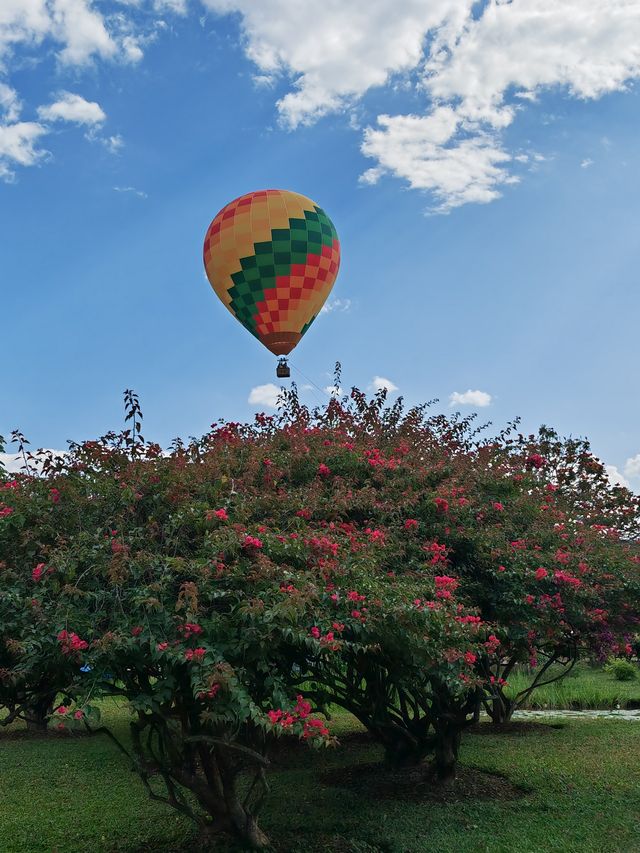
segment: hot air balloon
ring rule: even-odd
[[[211,222],[204,239],[204,265],[209,282],[217,295],[230,312],[268,349],[279,358],[277,376],[289,376],[286,357],[299,342],[319,313],[336,279],[340,261],[340,246],[335,227],[325,212],[309,198],[292,191],[264,190],[243,195],[226,205]]]

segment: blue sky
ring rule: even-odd
[[[475,411],[498,427],[519,414],[528,430],[546,422],[565,434],[588,435],[601,458],[635,488],[640,488],[640,397],[635,386],[638,367],[640,172],[638,94],[633,83],[640,73],[640,11],[636,4],[615,0],[607,10],[593,0],[467,3],[462,0],[409,0],[399,8],[386,0],[327,1],[324,26],[300,20],[300,4],[291,0],[107,0],[4,0],[0,12],[0,177],[3,387],[0,399],[0,434],[19,426],[35,445],[56,448],[120,425],[122,389],[133,387],[142,399],[147,437],[167,443],[176,435],[200,434],[219,416],[238,420],[266,407],[248,399],[271,399],[275,359],[222,308],[204,277],[201,254],[204,231],[221,206],[246,191],[271,187],[294,189],[314,199],[331,215],[342,241],[342,267],[328,306],[291,357],[298,385],[329,386],[334,361],[342,361],[345,385],[370,387],[383,378],[413,403],[438,396],[441,410]],[[312,403],[325,395],[314,387],[301,393]]]

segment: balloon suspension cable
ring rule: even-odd
[[[298,366],[290,362],[290,366],[304,379],[312,386],[316,389],[322,394],[324,398],[328,397],[330,398],[333,396],[323,388],[319,387],[314,381],[303,373]],[[324,399],[322,402],[324,403]]]

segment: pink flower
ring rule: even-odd
[[[455,578],[447,576],[437,576],[434,578],[436,589],[436,597],[443,599],[450,599],[459,585],[459,581]]]
[[[242,545],[244,549],[249,551],[254,550],[259,550],[263,548],[263,542],[259,538],[246,535]]]
[[[60,492],[58,489],[54,487],[49,490],[50,497],[52,502],[55,504],[59,503],[60,497]]]
[[[499,511],[499,512],[504,510],[504,505],[500,502],[493,502],[492,506],[494,510]]]
[[[315,639],[319,639],[321,635],[321,633],[320,629],[316,626],[315,626],[310,629],[310,633],[313,638]]]
[[[76,720],[81,720],[84,716],[84,712],[79,709],[75,711],[74,715],[73,715]]]
[[[499,646],[500,645],[500,641],[495,635],[491,634],[488,638],[484,645],[487,650],[488,654],[494,654]]]
[[[365,596],[361,594],[354,590],[347,593],[347,600],[355,602],[363,601],[365,600]]]
[[[0,504],[0,518],[7,517],[11,515],[14,511],[12,507],[7,506]]]
[[[308,717],[311,712],[311,704],[304,699],[302,695],[298,695],[297,698],[296,708],[295,709],[298,715],[302,719]]]
[[[157,644],[156,649],[161,652],[165,651],[169,646],[169,642],[162,642]]]
[[[185,659],[189,661],[194,660],[200,662],[204,657],[206,653],[206,649],[202,647],[199,647],[195,649],[189,649],[185,651]]]
[[[560,570],[556,570],[554,573],[554,579],[560,582],[565,583],[576,588],[580,587],[582,584],[581,580],[570,575],[564,571]]]
[[[214,511],[214,516],[220,520],[222,521],[226,521],[228,520],[228,516],[227,511],[223,508]]]
[[[325,724],[320,720],[316,718],[312,718],[305,721],[303,729],[303,738],[307,739],[315,736],[326,737],[329,735],[329,731]]]
[[[535,571],[535,576],[536,580],[540,580],[548,576],[548,572],[544,567],[540,567]]]
[[[469,651],[464,654],[464,658],[467,664],[471,666],[472,665],[477,661],[477,656],[473,653]]]
[[[41,578],[45,568],[45,563],[40,563],[32,570],[32,578],[34,582],[39,582]]]
[[[317,470],[318,475],[322,477],[328,477],[331,473],[330,468],[324,463],[320,463]]]
[[[404,528],[407,530],[416,529],[418,526],[418,521],[415,519],[410,518],[410,519],[405,520],[404,524]]]
[[[302,508],[302,509],[296,511],[296,516],[303,518],[308,521],[311,517],[311,512],[307,509]]]
[[[69,710],[67,706],[62,705],[57,708],[56,713],[62,715],[66,714]]]
[[[529,456],[526,461],[529,466],[539,469],[544,466],[546,460],[540,454],[534,453]]]
[[[62,648],[62,653],[66,655],[75,652],[87,649],[88,647],[88,643],[80,638],[76,633],[70,633],[63,629],[59,633],[57,638]]]
[[[143,631],[143,627],[141,626],[136,626],[131,629],[131,634],[133,637],[137,637],[141,635]]]

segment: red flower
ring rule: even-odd
[[[38,582],[41,578],[45,568],[45,563],[40,563],[32,570],[32,578],[34,582]]]
[[[76,633],[70,633],[63,629],[58,634],[57,638],[62,648],[62,653],[66,655],[75,652],[87,649],[88,647],[88,643],[80,638]]]
[[[418,526],[418,521],[415,519],[410,518],[410,519],[405,520],[404,524],[404,528],[407,530],[416,529]]]
[[[325,463],[320,463],[317,470],[318,475],[322,477],[328,477],[331,473],[330,469]]]
[[[160,642],[162,643],[158,643],[156,647],[158,651],[162,652],[166,650],[169,646],[169,642]]]
[[[499,511],[503,511],[504,507],[502,503],[498,502],[493,502],[492,506],[494,510]]]
[[[436,589],[436,598],[447,599],[451,598],[453,594],[459,585],[459,581],[455,578],[447,576],[437,576],[434,578]]]
[[[320,629],[316,626],[315,626],[310,629],[310,633],[313,638],[315,639],[319,639],[321,635],[321,633]]]
[[[471,666],[472,665],[477,661],[477,656],[473,653],[469,651],[464,654],[464,658],[467,664]]]
[[[244,549],[249,551],[262,549],[263,545],[262,541],[259,538],[246,535],[242,545]]]
[[[137,637],[141,635],[143,631],[143,627],[141,626],[136,626],[132,628],[131,633],[133,637]]]
[[[51,500],[54,504],[58,503],[60,499],[60,491],[56,488],[54,487],[49,490],[49,492]]]
[[[536,580],[540,580],[548,576],[548,572],[545,568],[541,567],[540,567],[535,571],[535,576]]]
[[[488,638],[484,645],[487,650],[488,654],[494,654],[499,646],[500,645],[500,641],[495,635],[491,634]]]
[[[222,521],[226,521],[228,520],[228,516],[227,511],[223,508],[214,511],[214,516],[220,520]]]
[[[434,499],[438,511],[445,513],[449,510],[449,504],[447,500],[443,498],[438,497]]]
[[[202,647],[199,647],[195,649],[189,649],[185,651],[185,659],[189,661],[194,660],[200,662],[204,657],[206,653],[206,649]]]
[[[529,466],[539,469],[539,468],[543,467],[546,462],[545,458],[539,454],[535,453],[529,456],[526,461]]]

